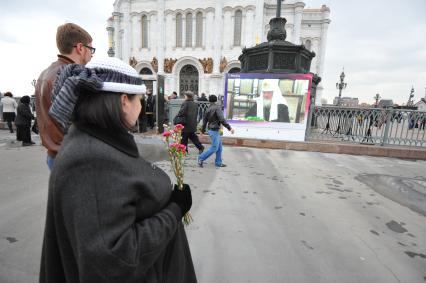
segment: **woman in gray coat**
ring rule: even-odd
[[[190,208],[192,203],[191,192],[187,184],[182,191],[173,187],[166,173],[140,157],[135,141],[129,131],[136,123],[141,107],[140,100],[145,88],[135,70],[117,58],[108,58],[103,60],[93,60],[85,67],[73,64],[67,65],[61,70],[53,92],[54,100],[49,113],[67,134],[56,157],[55,164],[50,176],[46,225],[42,254],[40,282],[52,283],[63,282],[86,282],[90,283],[115,282],[179,282],[186,283],[197,282],[188,243],[181,218]],[[71,116],[73,123],[69,128]]]

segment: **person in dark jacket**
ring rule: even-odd
[[[214,95],[210,95],[209,98],[210,105],[205,114],[203,120],[202,132],[204,135],[207,125],[208,127],[208,133],[211,139],[211,147],[198,156],[198,165],[203,168],[203,162],[208,158],[214,153],[216,153],[215,164],[216,167],[225,167],[226,165],[222,163],[222,145],[221,136],[219,132],[221,125],[225,126],[234,135],[234,130],[226,121],[224,117],[223,112],[220,106],[216,104],[218,98]]]
[[[182,104],[180,110],[176,116],[184,120],[184,127],[182,133],[181,144],[184,144],[188,153],[188,140],[189,138],[197,148],[200,155],[204,151],[204,147],[201,143],[196,133],[197,129],[197,108],[198,108],[197,104],[193,101],[194,93],[190,91],[186,91],[184,94],[185,96],[185,100]]]
[[[30,96],[23,96],[20,100],[17,110],[17,116],[16,114],[15,124],[17,128],[17,140],[22,142],[22,146],[30,146],[34,144],[31,140],[31,122],[34,118],[30,108]]]
[[[198,112],[197,123],[199,123],[203,118],[206,110],[201,103],[199,104],[198,105]],[[208,100],[205,93],[201,93],[201,96],[196,100],[199,102],[208,102]]]
[[[150,129],[153,129],[155,125],[155,106],[156,100],[155,102],[155,97],[150,89],[147,90],[146,98],[145,113],[147,120],[147,124]]]
[[[110,57],[105,59],[94,59],[86,66],[72,64],[65,66],[58,77],[52,94],[53,102],[49,114],[66,134],[59,150],[49,181],[46,225],[44,235],[39,283],[71,282],[76,283],[122,283],[163,282],[190,283],[196,282],[196,276],[182,220],[182,216],[190,209],[192,202],[190,187],[185,184],[182,191],[173,185],[165,172],[149,163],[140,156],[133,135],[129,133],[136,123],[141,107],[140,100],[146,89],[136,71],[119,59]]]

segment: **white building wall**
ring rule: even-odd
[[[113,20],[114,33],[112,37],[114,42],[115,56],[127,61],[133,56],[140,63],[135,67],[138,71],[144,66],[152,67],[149,62],[156,56],[160,68],[166,58],[178,59],[171,73],[165,73],[165,92],[170,93],[179,88],[179,73],[184,63],[196,66],[199,71],[199,92],[214,93],[223,93],[224,75],[219,69],[220,61],[224,56],[228,62],[227,71],[233,66],[239,66],[238,59],[244,46],[251,47],[256,44],[256,40],[264,43],[269,29],[269,22],[276,14],[276,1],[268,0],[189,0],[185,1],[175,0],[118,0],[114,3]],[[324,6],[318,9],[304,9],[305,4],[300,1],[290,0],[284,2],[282,6],[281,15],[286,18],[287,41],[303,44],[307,39],[311,40],[312,46],[311,50],[317,53],[311,64],[311,72],[322,76],[324,68],[326,43],[329,21],[329,9]],[[243,12],[241,46],[234,46],[234,12],[239,9]],[[185,15],[190,11],[193,15],[193,47],[185,47]],[[198,11],[203,12],[203,43],[201,47],[195,47],[196,35],[195,19]],[[182,47],[176,47],[176,13],[181,12],[183,18]],[[147,15],[149,32],[148,41],[148,48],[141,48],[142,40],[141,19],[142,15]],[[209,74],[204,74],[201,63],[197,60],[212,57],[214,65],[213,72]],[[161,11],[164,4],[164,17]],[[316,101],[320,102],[320,94]]]

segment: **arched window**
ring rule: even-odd
[[[139,74],[144,75],[151,75],[154,73],[151,71],[152,70],[146,67],[145,67],[143,68],[142,68],[140,72],[139,73]]]
[[[146,15],[143,15],[141,19],[141,24],[142,38],[142,48],[148,48],[148,20]]]
[[[238,73],[242,70],[238,67],[234,67],[232,68],[227,72],[230,73]]]
[[[182,16],[180,13],[176,15],[176,47],[182,47]]]
[[[186,16],[186,37],[185,46],[188,47],[192,47],[192,37],[193,25],[192,20],[193,22],[193,17],[191,13],[188,13]]]
[[[242,22],[242,12],[241,10],[237,10],[235,13],[234,20],[234,46],[240,46],[241,44],[241,40]]]
[[[203,38],[203,14],[200,12],[199,11],[196,15],[196,45],[197,47],[201,47],[202,46]]]
[[[311,39],[310,41],[309,39],[305,41],[305,45],[306,49],[310,50],[311,52],[311,48],[312,46]]]

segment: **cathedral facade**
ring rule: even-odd
[[[113,16],[108,20],[109,54],[130,63],[139,73],[147,86],[155,91],[155,83],[157,75],[165,75],[165,95],[177,90],[180,95],[183,91],[191,90],[198,94],[203,92],[207,94],[223,94],[225,73],[239,72],[240,66],[238,59],[243,47],[251,47],[265,41],[269,28],[269,21],[276,16],[277,0],[205,0],[201,1],[191,0],[115,0]],[[288,0],[281,5],[281,16],[287,19],[286,30],[287,40],[295,44],[304,44],[307,48],[316,53],[311,65],[311,72],[323,76],[324,65],[330,9],[324,5],[317,9],[306,9],[304,1]],[[321,84],[318,89],[318,97],[316,101],[321,101]]]

